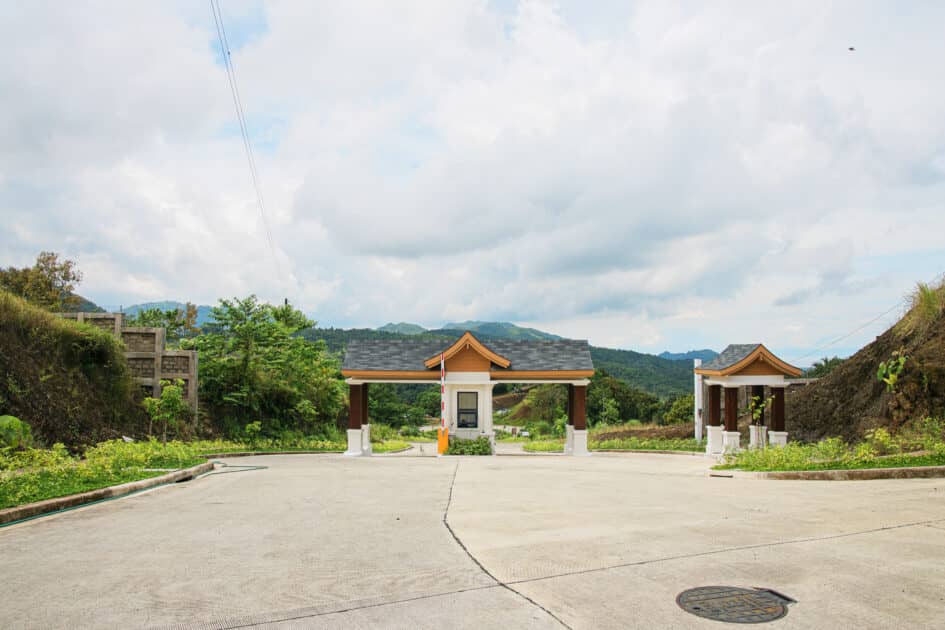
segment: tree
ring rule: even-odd
[[[668,411],[663,416],[666,424],[670,424],[692,422],[694,417],[694,394],[691,393],[686,395],[677,397],[671,404]]]
[[[657,421],[661,416],[662,404],[659,398],[642,390],[629,385],[625,382],[608,374],[605,370],[599,369],[595,373],[591,380],[587,395],[587,409],[588,417],[593,419],[602,417],[605,401],[611,399],[615,401],[619,410],[619,417],[621,421],[633,420],[650,421]]]
[[[183,381],[179,378],[173,382],[166,380],[161,381],[162,390],[160,398],[148,397],[144,399],[143,404],[150,418],[148,433],[152,435],[153,425],[155,421],[163,425],[162,440],[166,444],[168,425],[176,432],[179,431],[181,425],[191,414],[190,408],[183,397]]]
[[[21,297],[42,308],[51,311],[64,311],[78,303],[78,299],[73,293],[75,286],[83,279],[73,260],[60,260],[57,253],[44,251],[38,255],[35,263],[32,267],[22,268],[9,267],[5,269],[0,269],[0,288]]]
[[[221,300],[211,313],[212,320],[204,327],[204,334],[181,340],[181,348],[198,350],[200,365],[200,397],[204,407],[210,411],[213,421],[231,435],[240,434],[247,423],[260,420],[263,435],[274,437],[287,430],[306,432],[310,434],[331,432],[344,405],[344,390],[337,361],[326,352],[324,343],[307,341],[297,334],[300,329],[313,325],[308,318],[288,305],[277,307],[261,303],[252,295],[244,299]]]
[[[598,420],[598,424],[603,424],[612,425],[620,423],[620,412],[616,401],[611,398],[606,398],[603,402]]]
[[[188,302],[184,309],[176,309],[162,310],[158,308],[142,309],[127,319],[126,326],[160,327],[166,329],[166,339],[170,342],[176,342],[185,337],[191,337],[200,333],[200,328],[196,327],[197,309],[195,305]]]
[[[816,361],[811,368],[807,370],[806,376],[810,378],[820,378],[826,376],[837,367],[843,363],[843,359],[836,356],[832,358],[825,357],[819,361]]]

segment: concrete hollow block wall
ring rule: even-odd
[[[159,397],[161,393],[161,380],[183,380],[183,395],[196,413],[198,404],[197,387],[198,381],[197,372],[198,360],[196,351],[170,350],[165,349],[166,333],[164,328],[152,327],[125,327],[123,313],[60,313],[61,317],[85,323],[106,331],[121,339],[125,347],[125,355],[132,378],[148,396]]]

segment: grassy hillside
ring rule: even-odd
[[[34,435],[46,444],[61,442],[73,447],[119,437],[123,434],[137,435],[145,425],[144,413],[136,397],[141,398],[131,380],[120,342],[110,335],[91,326],[61,319],[5,292],[0,291],[0,415],[13,415],[30,424]]]
[[[829,436],[839,436],[849,440],[861,438],[868,430],[878,427],[886,427],[894,430],[910,420],[945,416],[945,286],[940,286],[920,288],[913,297],[912,306],[901,320],[817,382],[790,394],[786,402],[786,427],[797,439],[814,440]],[[897,352],[907,357],[892,391],[876,377],[881,363],[890,361]]]

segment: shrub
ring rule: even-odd
[[[33,445],[33,440],[31,430],[28,424],[13,416],[6,415],[0,417],[0,447],[5,447],[19,449],[27,448]]]
[[[474,440],[452,439],[446,453],[448,455],[492,455],[492,448],[489,438],[485,437],[481,437]]]
[[[562,441],[558,440],[537,440],[535,441],[528,442],[523,445],[523,450],[527,452],[562,452],[564,445]]]

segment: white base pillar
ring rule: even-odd
[[[362,456],[362,433],[361,429],[347,429],[347,441],[348,447],[344,454],[346,456]]]
[[[362,424],[361,435],[361,445],[362,455],[368,456],[372,455],[373,451],[371,441],[371,433],[369,424]]]
[[[784,431],[768,431],[768,437],[770,446],[785,446],[787,443],[788,432]]]
[[[574,443],[574,427],[570,424],[566,424],[566,434],[564,448],[564,454],[570,455],[573,451]]]
[[[588,439],[587,430],[575,430],[573,432],[573,441],[571,455],[578,456],[589,456],[590,454],[587,447]]]
[[[723,451],[723,441],[722,437],[723,429],[722,425],[706,425],[706,455],[720,455]]]
[[[762,425],[750,425],[749,427],[750,441],[749,448],[753,450],[755,449],[764,448],[766,444],[766,439],[767,427]]]
[[[723,451],[727,453],[733,453],[738,451],[741,449],[740,444],[740,433],[736,431],[732,432],[724,431],[722,432],[723,446]]]

